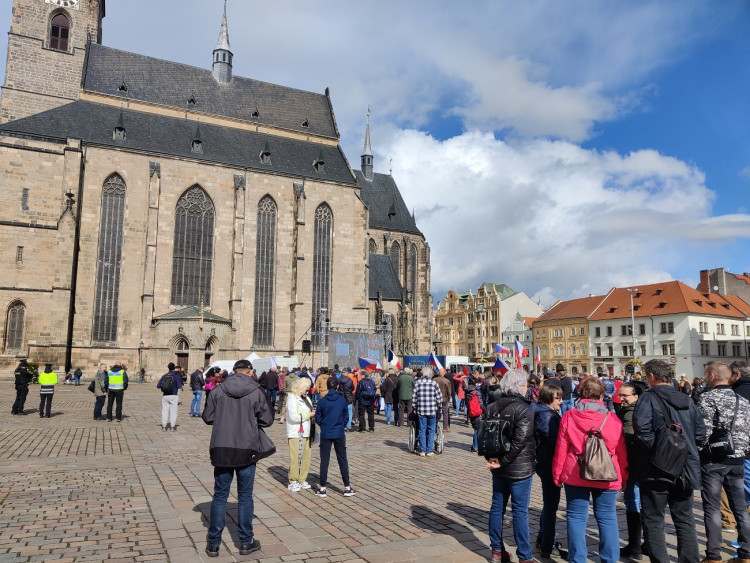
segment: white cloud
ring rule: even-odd
[[[604,292],[610,287],[667,280],[674,265],[695,262],[695,268],[710,257],[715,244],[750,235],[750,215],[710,216],[714,193],[706,187],[703,173],[695,167],[647,149],[626,155],[588,150],[566,141],[535,140],[510,143],[480,132],[469,132],[442,142],[414,130],[393,131],[382,145],[382,154],[399,154],[394,173],[409,207],[415,207],[417,222],[432,247],[432,285],[438,299],[449,289],[465,290],[486,281],[503,282],[542,299],[578,297]]]

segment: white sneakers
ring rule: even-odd
[[[288,490],[291,492],[298,492],[302,489],[299,483],[295,481],[292,481],[288,486]]]
[[[309,485],[306,481],[299,483],[300,490],[301,489],[311,489],[311,485]]]

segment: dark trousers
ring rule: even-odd
[[[121,421],[122,417],[122,406],[124,391],[117,390],[119,391],[109,391],[108,395],[107,406],[107,417],[110,422],[113,418],[112,413],[113,405],[116,401],[116,418]]]
[[[321,438],[320,445],[320,487],[325,487],[327,483],[327,475],[330,458],[331,446],[333,445],[336,455],[344,486],[347,487],[350,485],[349,476],[349,470],[346,452],[346,442],[344,436],[334,439],[329,439]]]
[[[367,415],[367,420],[370,430],[374,430],[374,404],[371,402],[366,403],[362,401],[359,401],[359,430],[362,431],[365,429],[365,412]]]
[[[26,399],[28,392],[28,385],[19,385],[16,389],[16,398],[12,408],[12,413],[16,413],[23,412]]]
[[[359,412],[360,402],[359,400],[355,398],[353,402],[352,409],[352,419],[353,417],[352,423],[357,424],[359,423]]]
[[[95,419],[101,418],[102,414],[102,410],[104,406],[106,398],[104,394],[95,398],[95,404],[94,408],[93,417]]]
[[[747,510],[744,493],[744,464],[706,463],[701,465],[702,483],[702,488],[701,492],[707,541],[706,550],[706,558],[717,560],[721,559],[722,535],[721,510],[721,492],[723,488],[726,492],[730,508],[736,519],[739,547],[737,551],[738,558],[745,559],[750,558],[750,515]]]
[[[41,393],[40,396],[40,401],[39,412],[40,416],[44,416],[46,414],[47,418],[51,416],[51,406],[53,397],[53,393]]]
[[[266,390],[266,392],[270,400],[272,410],[275,410],[278,391],[274,390]]]
[[[542,487],[543,507],[540,515],[538,539],[541,547],[544,551],[552,551],[555,541],[555,534],[556,514],[559,507],[561,492],[561,488],[555,485],[552,474],[551,467],[541,468],[537,465],[536,472],[540,478]]]
[[[381,396],[379,395],[377,395],[375,399],[375,403],[376,409],[377,414],[379,415],[381,411]]]
[[[398,409],[397,424],[402,425],[404,420],[403,417],[404,412],[406,412],[407,416],[411,413],[412,409],[412,400],[411,399],[407,400],[398,400]]]
[[[442,401],[442,419],[443,429],[445,430],[450,428],[450,401]]]
[[[698,563],[700,560],[695,522],[693,515],[693,490],[684,488],[681,484],[671,485],[667,483],[651,482],[646,481],[639,484],[641,498],[642,514],[645,536],[645,542],[650,552],[650,562],[655,563],[669,563],[670,559],[667,553],[665,537],[665,510],[668,504],[675,528],[677,537],[678,563]]]

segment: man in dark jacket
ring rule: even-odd
[[[333,389],[337,389],[344,398],[347,404],[348,419],[346,425],[345,431],[350,431],[353,418],[352,419],[353,413],[352,413],[354,398],[354,393],[355,389],[352,381],[347,374],[336,371]]]
[[[205,381],[203,374],[203,369],[199,367],[190,375],[190,387],[193,393],[193,399],[191,403],[190,412],[191,417],[200,417],[200,408],[202,401],[202,397]]]
[[[328,391],[324,397],[319,400],[315,413],[315,421],[320,427],[320,481],[316,496],[323,498],[327,497],[327,476],[331,447],[334,447],[345,488],[343,495],[349,497],[356,494],[350,485],[348,463],[346,452],[345,428],[350,423],[348,402],[336,388],[338,383],[335,377],[330,377],[326,383]],[[347,378],[343,374],[340,379]]]
[[[168,373],[162,376],[157,383],[157,387],[162,391],[162,428],[164,432],[171,428],[171,431],[176,431],[177,427],[176,423],[178,414],[178,399],[179,391],[182,387],[182,378],[174,363],[170,362],[168,365]]]
[[[107,420],[113,422],[113,405],[115,408],[115,416],[118,422],[122,420],[122,407],[124,396],[124,392],[128,386],[128,377],[126,372],[122,365],[124,362],[115,362],[115,365],[110,368],[107,373]]]
[[[433,379],[439,386],[442,396],[442,402],[441,406],[443,430],[445,432],[450,432],[450,402],[452,389],[452,385],[446,376],[447,371],[443,368],[440,368],[437,375]]]
[[[238,506],[237,511],[237,528],[240,541],[240,555],[247,555],[260,549],[260,543],[253,535],[253,489],[257,461],[276,452],[274,445],[260,429],[273,425],[274,415],[264,391],[254,379],[252,364],[244,359],[236,362],[233,367],[234,376],[228,379],[210,393],[202,417],[206,424],[213,425],[210,443],[210,456],[214,471],[215,484],[207,536],[206,554],[210,557],[217,557],[225,522],[226,504],[234,473],[237,473]]]
[[[507,420],[509,432],[509,449],[496,457],[484,456],[488,461],[487,466],[491,471],[493,480],[492,501],[489,516],[489,535],[493,561],[510,560],[502,538],[503,517],[508,500],[512,501],[513,532],[520,563],[534,560],[530,543],[528,512],[532,482],[535,469],[534,413],[525,399],[528,376],[526,371],[515,369],[507,372],[499,382],[502,398],[488,405],[485,415],[489,417],[498,414],[502,420]]]
[[[392,422],[393,414],[393,405],[395,401],[395,393],[398,381],[397,376],[394,369],[389,369],[387,376],[383,378],[380,389],[385,405],[386,424],[389,425],[396,422]]]
[[[729,364],[732,374],[730,381],[733,391],[750,402],[750,367],[747,361],[743,360],[736,360]],[[750,453],[749,451],[744,460],[744,490],[746,503],[750,506]]]
[[[664,530],[666,505],[668,504],[677,535],[677,552],[680,561],[700,561],[693,509],[693,492],[701,487],[700,463],[697,446],[705,441],[705,427],[701,413],[688,395],[682,394],[672,385],[669,365],[664,360],[650,360],[643,365],[650,390],[642,394],[637,402],[633,418],[635,434],[649,451],[653,448],[657,432],[665,426],[665,421],[661,408],[663,403],[672,422],[682,427],[687,445],[687,457],[682,475],[675,479],[650,464],[645,470],[640,485],[641,503],[646,545],[649,549],[651,561],[668,562]]]
[[[272,366],[266,374],[264,379],[261,383],[265,389],[271,401],[272,408],[275,410],[276,406],[276,402],[279,390],[279,382],[278,369],[276,366]]]
[[[574,407],[573,390],[572,378],[564,371],[558,372],[558,377],[560,382],[560,386],[562,390],[562,395],[563,401],[561,407],[561,415]]]
[[[26,398],[28,394],[28,387],[32,380],[32,375],[28,368],[28,364],[26,359],[22,359],[14,372],[15,382],[16,398],[12,408],[12,415],[25,415],[24,408]]]

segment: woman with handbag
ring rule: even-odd
[[[603,401],[605,390],[604,383],[592,377],[579,385],[580,400],[574,408],[564,414],[562,418],[552,465],[553,480],[557,486],[565,485],[567,504],[567,531],[570,563],[582,563],[587,561],[586,530],[591,498],[599,532],[599,558],[604,563],[616,563],[619,559],[619,535],[616,508],[617,495],[627,477],[627,457],[625,441],[620,420],[609,412]],[[590,451],[595,451],[597,447],[607,449],[598,457],[589,457]]]
[[[287,489],[291,492],[297,492],[303,489],[309,489],[312,487],[306,482],[309,471],[311,455],[310,444],[310,422],[315,414],[312,404],[307,395],[311,387],[311,379],[307,377],[300,377],[295,381],[287,398],[286,425],[290,456],[290,464],[288,474],[289,484]]]

